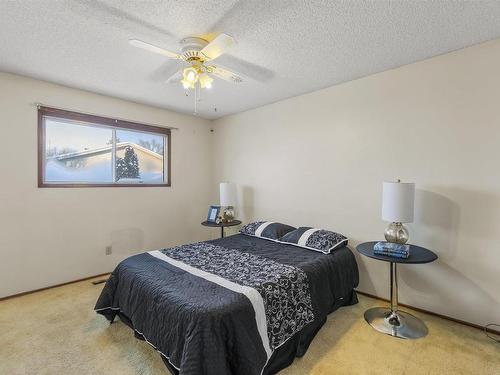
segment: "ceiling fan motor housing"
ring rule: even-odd
[[[198,61],[202,62],[208,59],[200,52],[209,42],[204,39],[196,37],[188,37],[181,40],[181,44],[182,46],[181,51],[181,55],[186,61],[191,62]]]

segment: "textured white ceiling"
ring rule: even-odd
[[[181,85],[163,82],[177,65],[163,57],[133,48],[126,42],[131,38],[137,38],[176,52],[183,37],[195,35],[212,38],[222,31],[233,36],[239,42],[229,53],[216,60],[228,68],[245,73],[246,81],[237,85],[217,80],[212,89],[203,91],[198,115],[208,118],[216,118],[410,63],[494,38],[500,37],[500,1],[319,1],[281,0],[269,1],[245,0],[165,1],[88,0],[0,0],[0,70],[20,74],[186,113],[193,113],[193,97],[186,97]]]

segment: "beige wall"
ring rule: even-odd
[[[137,252],[210,238],[210,232],[199,224],[205,216],[210,201],[208,183],[211,177],[211,137],[209,121],[44,82],[0,72],[0,124],[1,134],[0,157],[0,297],[56,284],[110,271],[123,258]],[[172,133],[172,188],[83,188],[69,189],[59,188],[37,189],[37,115],[35,102],[137,121],[177,127]],[[106,245],[113,245],[113,255],[105,256]]]
[[[411,242],[434,250],[441,258],[433,264],[400,266],[400,301],[473,323],[500,322],[500,40],[459,51],[221,119],[214,123],[214,149],[226,152],[214,164],[214,181],[233,181],[240,185],[240,216],[245,220],[259,219],[274,220],[297,225],[308,225],[340,231],[350,237],[352,247],[363,241],[382,239],[386,223],[381,220],[381,187],[383,181],[398,178],[416,183],[416,222],[410,225]],[[387,264],[357,256],[360,270],[360,290],[388,297],[389,269]]]

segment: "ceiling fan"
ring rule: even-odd
[[[210,42],[200,37],[188,37],[181,40],[181,49],[180,53],[172,52],[137,39],[130,39],[129,43],[133,46],[155,53],[162,55],[170,59],[174,59],[182,61],[187,66],[174,74],[166,81],[175,81],[178,77],[185,89],[193,89],[210,88],[214,80],[212,76],[234,83],[241,83],[243,80],[240,75],[229,70],[213,64],[212,61],[219,57],[228,49],[235,44],[235,39],[225,33],[221,33],[214,39]]]

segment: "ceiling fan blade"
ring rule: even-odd
[[[230,82],[235,83],[239,83],[243,82],[243,78],[237,74],[229,70],[220,67],[214,66],[209,66],[212,70],[211,74],[212,74],[217,77]]]
[[[148,76],[149,79],[154,82],[165,82],[173,75],[183,68],[184,64],[182,60],[172,59],[166,59],[159,67],[151,72]]]
[[[201,50],[201,53],[211,60],[215,59],[224,53],[228,49],[236,43],[235,39],[227,34],[221,33],[213,40]]]
[[[169,58],[177,59],[181,59],[180,55],[176,53],[166,50],[145,42],[135,39],[130,39],[129,42],[132,46],[139,48],[158,54],[165,56]]]
[[[182,73],[181,71],[177,71],[172,75],[164,82],[169,83],[177,83],[181,81],[182,79]]]

